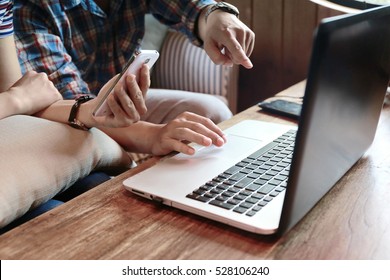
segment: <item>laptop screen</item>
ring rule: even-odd
[[[294,154],[280,226],[280,233],[285,232],[298,222],[364,154],[371,144],[374,137],[390,76],[390,7],[383,7],[365,11],[359,14],[340,16],[323,20],[316,30],[303,105]]]

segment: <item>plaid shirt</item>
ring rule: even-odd
[[[0,38],[3,38],[9,36],[13,34],[12,9],[13,5],[12,1],[8,0],[0,0]]]
[[[210,0],[110,0],[110,13],[107,14],[95,4],[94,0],[15,0],[14,25],[19,58],[23,72],[34,69],[38,72],[46,72],[65,99],[73,99],[83,94],[89,94],[96,95],[104,84],[115,75],[121,71],[122,67],[135,50],[139,49],[144,35],[144,17],[145,13],[151,13],[162,22],[184,33],[194,42],[199,43],[194,35],[195,23],[201,9],[206,6],[215,2]]]

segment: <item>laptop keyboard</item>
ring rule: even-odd
[[[193,199],[232,211],[249,216],[253,216],[257,213],[273,199],[285,190],[287,183],[295,140],[296,130],[290,130],[270,143],[228,169],[210,181],[196,189],[185,197]]]

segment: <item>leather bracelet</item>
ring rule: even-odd
[[[77,119],[77,115],[81,104],[82,104],[92,99],[93,99],[93,97],[84,95],[86,96],[83,96],[76,98],[74,105],[72,106],[68,120],[68,124],[73,127],[78,129],[86,131],[90,129],[83,123]]]

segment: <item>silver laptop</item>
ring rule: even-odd
[[[248,231],[260,234],[282,234],[291,228],[308,213],[311,209],[354,164],[362,157],[373,141],[390,77],[390,6],[370,10],[354,15],[345,15],[323,20],[316,30],[301,114],[298,127],[250,120],[243,121],[225,131],[228,141],[223,147],[196,147],[197,151],[193,156],[179,154],[163,160],[152,167],[127,179],[123,183],[126,189],[143,197]]]

